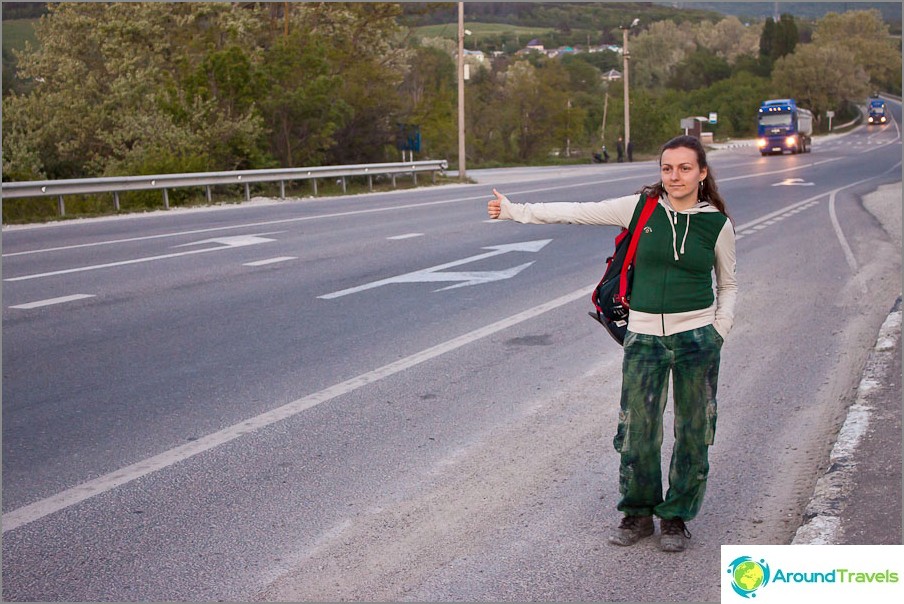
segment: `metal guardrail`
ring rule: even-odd
[[[317,195],[317,179],[341,178],[343,192],[346,192],[346,178],[368,176],[368,189],[373,191],[373,175],[391,175],[393,187],[396,183],[396,176],[411,174],[416,185],[418,172],[430,172],[435,184],[436,172],[446,171],[447,160],[432,160],[427,161],[316,167],[173,174],[18,182],[2,182],[2,200],[57,196],[60,215],[65,215],[64,195],[101,193],[113,193],[115,210],[120,210],[119,193],[128,191],[147,190],[161,190],[165,208],[170,209],[168,189],[190,187],[205,187],[208,203],[212,200],[210,187],[218,185],[244,185],[245,200],[250,200],[250,187],[251,183],[280,182],[280,198],[285,198],[285,185],[286,181],[312,180],[314,195]]]

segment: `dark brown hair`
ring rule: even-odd
[[[663,151],[679,148],[687,148],[693,150],[696,154],[699,167],[707,169],[707,175],[698,190],[698,200],[709,202],[719,211],[730,218],[724,200],[719,193],[712,168],[707,163],[705,150],[701,142],[695,137],[687,135],[681,135],[671,139],[660,147],[660,163]],[[663,185],[661,181],[651,185],[646,185],[639,192],[648,195],[654,195],[661,197],[666,194]]]

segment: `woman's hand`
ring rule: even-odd
[[[494,188],[493,193],[495,197],[488,202],[488,214],[491,219],[498,219],[501,213],[501,204],[505,197],[504,195],[500,193]]]

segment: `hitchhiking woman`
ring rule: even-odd
[[[721,346],[732,328],[737,291],[734,229],[701,144],[695,137],[679,136],[662,145],[660,156],[660,182],[643,187],[638,194],[588,203],[514,203],[496,190],[487,207],[491,218],[535,224],[564,223],[629,227],[647,197],[658,196],[658,204],[639,236],[624,349],[620,411],[614,446],[620,454],[619,490],[622,497],[616,507],[624,516],[608,540],[615,545],[629,546],[655,533],[653,515],[660,518],[660,547],[667,552],[685,551],[691,535],[685,524],[698,514],[703,500],[709,471],[708,448],[714,441],[717,412],[716,398]],[[668,474],[668,488],[664,498],[660,457],[669,374],[673,383],[675,441]],[[713,271],[717,288],[713,293]]]

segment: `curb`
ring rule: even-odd
[[[897,353],[902,323],[902,299],[900,295],[880,328],[876,344],[867,361],[854,403],[849,407],[846,419],[839,433],[830,455],[828,468],[816,483],[814,494],[803,514],[804,524],[798,528],[791,545],[829,545],[840,544],[842,524],[841,515],[847,504],[851,489],[850,485],[857,466],[855,458],[860,440],[867,429],[874,406],[871,397],[872,392],[882,385],[882,376],[892,357]]]

